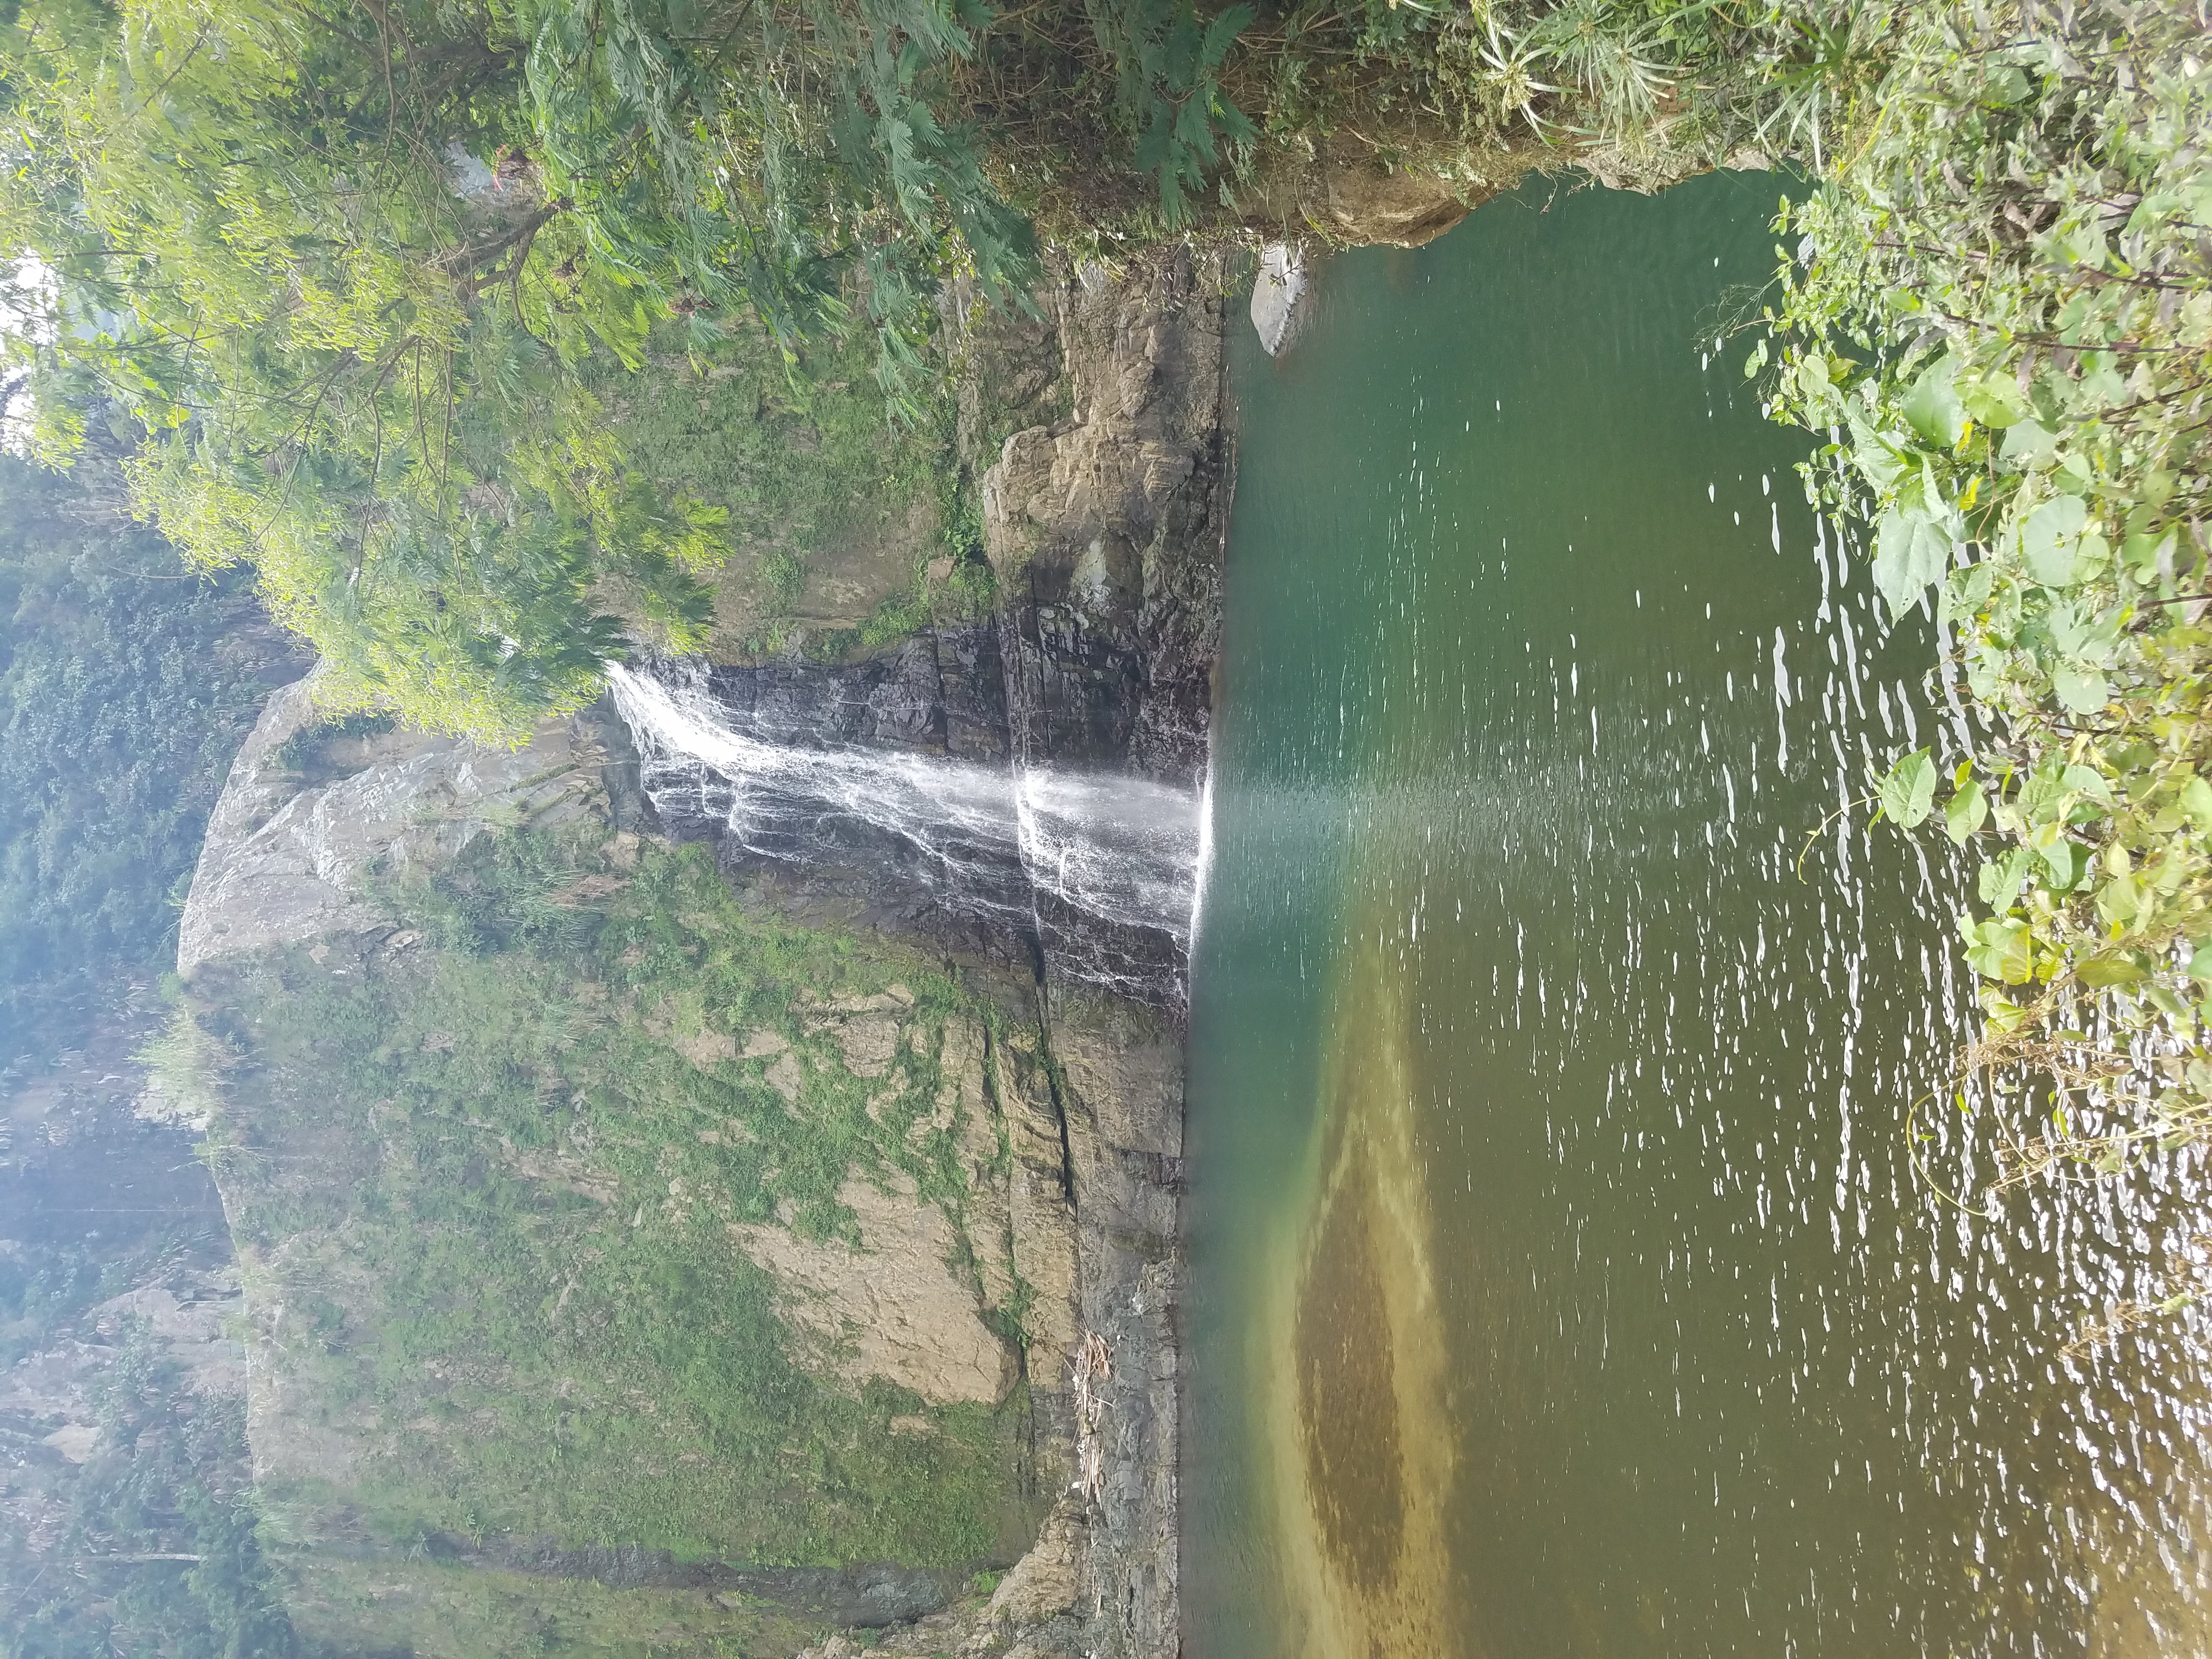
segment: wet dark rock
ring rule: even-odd
[[[1001,611],[1010,724],[1020,755],[1118,770],[1194,787],[1204,777],[1219,631],[1220,573],[1232,471],[1224,419],[1226,310],[1217,267],[1181,249],[1154,269],[1121,283],[1071,283],[1054,295],[1074,414],[1068,421],[1012,434],[984,479],[985,544],[1012,602]]]

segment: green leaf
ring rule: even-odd
[[[2192,951],[2186,971],[2190,979],[2201,982],[2212,982],[2212,936],[2192,942]]]
[[[2097,893],[2097,908],[2100,915],[2107,922],[2124,927],[2136,918],[2142,905],[2142,895],[2139,882],[2131,873],[2111,877]]]
[[[2002,1035],[2016,1030],[2026,1021],[2027,1011],[1996,992],[1993,986],[1981,987],[1979,1000],[1989,1018],[1990,1027],[1994,1034]]]
[[[1959,787],[1945,807],[1945,826],[1947,833],[1954,843],[1961,845],[1983,826],[1988,816],[1988,805],[1978,783],[1970,779]]]
[[[1844,419],[1851,437],[1850,453],[1854,465],[1876,489],[1886,491],[1894,484],[1904,471],[1905,460],[1899,445],[1888,434],[1880,433],[1847,406]]]
[[[2041,859],[2049,873],[2049,884],[2055,892],[2069,892],[2077,885],[2087,858],[2087,849],[2069,840],[2057,839],[2039,849]]]
[[[1929,750],[1923,748],[1901,757],[1881,781],[1878,791],[1881,815],[1906,830],[1917,827],[1929,816],[1938,774]]]
[[[2085,982],[2097,989],[2136,983],[2148,977],[2148,970],[2127,957],[2119,954],[2089,957],[2076,967],[2077,975]]]
[[[1966,953],[1970,967],[1979,975],[2008,984],[2023,984],[2032,976],[2033,962],[2033,941],[2029,925],[2024,921],[1998,918],[1984,921],[1974,927]]]
[[[2053,690],[2063,708],[2071,714],[2087,714],[2100,711],[2111,702],[2110,683],[2101,672],[2067,664],[2052,672]]]
[[[1884,514],[1878,526],[1873,574],[1877,587],[1888,605],[1893,617],[1899,616],[1914,604],[1926,586],[1943,576],[1952,551],[1949,532],[1920,510],[1899,508]]]
[[[1984,903],[2000,909],[2008,908],[2017,896],[2032,854],[2025,848],[2014,848],[2002,860],[1983,863],[1978,876],[1978,894]]]
[[[2036,420],[2026,419],[2015,423],[2007,430],[2000,452],[2000,459],[2008,462],[2029,463],[2048,454],[2056,445],[2056,434]]]
[[[2154,531],[2140,531],[2128,536],[2123,543],[2120,557],[2131,570],[2146,578],[2157,569],[2162,557],[2170,556],[2176,544],[2175,533],[2169,530],[2161,535]]]
[[[1824,405],[1832,391],[1827,363],[1824,356],[1818,352],[1806,354],[1796,367],[1796,379],[1801,394],[1811,408],[1817,409]]]
[[[2202,832],[2212,834],[2212,784],[2200,775],[2191,778],[2179,793],[2179,803]]]
[[[1967,414],[1984,426],[1994,429],[2007,429],[2027,419],[2033,410],[2026,396],[2010,376],[1993,375],[1960,388],[1960,398]]]
[[[1995,107],[2009,108],[2026,101],[2031,92],[2028,79],[2021,70],[2011,64],[1999,64],[1986,71],[1982,94],[1984,102]]]
[[[2061,782],[2065,789],[2082,795],[2109,807],[2115,804],[2110,784],[2105,775],[2091,767],[2078,763],[2066,765],[2061,775]]]
[[[2020,543],[2023,562],[2033,579],[2047,586],[2065,586],[2074,580],[2078,567],[2078,541],[2087,519],[2086,507],[2078,498],[2066,495],[2045,502],[2030,513],[2020,528]]]
[[[1905,394],[1901,410],[1912,429],[1926,441],[1948,449],[1955,447],[1965,435],[1967,416],[1954,382],[1954,365],[1947,355],[1922,374]]]

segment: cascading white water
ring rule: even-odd
[[[678,662],[609,669],[611,693],[641,754],[644,789],[660,811],[711,824],[750,852],[800,863],[831,842],[842,821],[890,835],[924,855],[918,868],[952,906],[981,915],[1030,911],[1036,895],[1048,894],[1076,912],[1118,927],[1154,930],[1188,950],[1201,839],[1201,800],[1191,791],[1130,775],[1072,773],[1018,764],[995,767],[902,748],[794,743],[770,734],[714,696],[705,664]],[[1066,964],[1086,977],[1115,979],[1112,971],[1086,973],[1080,960]]]

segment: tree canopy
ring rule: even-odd
[[[1035,273],[1027,226],[984,183],[968,131],[942,112],[939,70],[971,46],[969,25],[928,0],[779,9],[613,3],[416,4],[67,1],[19,12],[0,51],[7,100],[0,140],[14,179],[0,206],[20,290],[52,296],[48,326],[15,348],[34,375],[40,452],[66,459],[94,420],[138,446],[128,468],[138,506],[204,570],[252,562],[273,612],[323,653],[337,701],[391,706],[413,725],[514,739],[538,716],[587,702],[629,627],[679,649],[700,638],[708,604],[699,578],[725,551],[720,514],[656,488],[629,465],[577,366],[595,353],[637,367],[650,329],[675,319],[702,345],[732,326],[763,326],[787,346],[860,310],[879,328],[878,376],[896,399],[918,362],[914,345],[942,277],[964,269],[994,287]]]
[[[38,452],[65,460],[92,424],[135,445],[135,501],[203,570],[252,563],[275,615],[314,642],[339,702],[388,707],[413,726],[505,738],[595,694],[601,665],[638,638],[682,650],[702,641],[709,604],[701,580],[729,550],[722,515],[639,469],[580,365],[594,359],[640,368],[648,337],[673,331],[702,352],[733,330],[759,330],[792,361],[810,336],[866,331],[891,415],[911,418],[930,391],[926,343],[951,276],[1022,304],[1042,268],[1027,210],[1097,247],[1172,233],[1229,205],[1263,142],[1308,160],[1340,130],[1388,158],[1401,131],[1434,131],[1442,178],[1464,171],[1443,151],[1503,154],[1545,141],[1662,176],[1658,155],[1709,152],[1747,131],[1743,78],[1694,76],[1673,62],[1764,52],[1789,29],[1692,5],[1598,0],[1464,12],[1388,0],[1260,11],[1179,0],[1059,0],[1006,10],[979,0],[44,0],[9,9],[0,36],[0,213],[24,327],[12,349],[34,380]]]

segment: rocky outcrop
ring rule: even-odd
[[[761,664],[713,666],[708,672],[714,695],[736,720],[764,741],[826,748],[848,744],[893,747],[981,762],[1001,762],[1006,755],[1006,713],[996,630],[988,624],[951,623],[916,634],[890,653],[851,664],[825,664],[790,658]]]
[[[1226,307],[1220,259],[1181,247],[1118,282],[1093,272],[1053,294],[1072,415],[1009,436],[982,482],[985,543],[1005,596],[1000,623],[1012,741],[1019,757],[1195,785],[1204,775],[1219,625],[1220,554],[1225,536],[1230,468],[1223,414]]]
[[[133,1348],[175,1370],[183,1412],[238,1400],[246,1390],[246,1351],[232,1328],[240,1307],[237,1274],[228,1267],[173,1263],[155,1269],[131,1287],[93,1306],[0,1374],[0,1529],[33,1561],[67,1542],[74,1485],[83,1478],[82,1467],[127,1455],[131,1448],[111,1443],[103,1400],[118,1385]],[[0,1256],[20,1253],[20,1241],[0,1238]]]
[[[885,1384],[915,1395],[926,1413],[982,1407],[1007,1426],[1008,1516],[1051,1504],[1027,1486],[1032,1468],[1056,1486],[1074,1450],[1056,1374],[1078,1339],[1076,1228],[1033,975],[971,962],[958,970],[993,1006],[989,1018],[970,997],[948,1006],[942,980],[920,998],[896,978],[867,994],[799,988],[787,1008],[762,1006],[750,1026],[706,1025],[676,1005],[629,1008],[598,994],[576,1033],[588,1042],[620,1025],[701,1071],[775,1091],[803,1147],[809,1122],[861,1097],[908,1120],[914,1078],[927,1078],[935,1107],[904,1132],[932,1186],[878,1163],[852,1167],[836,1194],[850,1231],[823,1236],[818,1220],[755,1219],[681,1176],[641,1192],[574,1134],[522,1146],[488,1138],[479,1156],[538,1187],[588,1256],[595,1226],[678,1225],[701,1207],[775,1283],[792,1361],[855,1394]],[[183,963],[204,1006],[222,1009],[250,967],[232,962],[279,945],[309,946],[301,974],[404,975],[434,948],[394,920],[380,877],[448,866],[486,830],[520,824],[566,824],[595,873],[574,884],[579,904],[619,890],[638,862],[634,767],[620,733],[585,720],[547,723],[518,757],[387,734],[313,736],[305,688],[293,690],[240,757],[204,854]],[[257,1477],[273,1492],[316,1494],[295,1598],[315,1630],[353,1631],[331,1589],[357,1559],[415,1595],[436,1586],[362,1529],[348,1494],[372,1491],[398,1443],[434,1460],[443,1429],[433,1412],[393,1422],[351,1382],[374,1368],[388,1286],[367,1272],[355,1200],[379,1187],[386,1164],[413,1156],[351,1104],[305,1107],[299,1078],[246,1062],[223,1085],[230,1098],[217,1139],[252,1150],[222,1159],[251,1304],[242,1322],[255,1357],[248,1417]],[[975,1567],[1011,1559],[1018,1547],[953,1567],[870,1565],[799,1571],[738,1561],[672,1562],[633,1547],[578,1553],[574,1541],[492,1536],[422,1543],[437,1571],[507,1584],[516,1576],[599,1584],[731,1598],[718,1629],[770,1602],[779,1617],[880,1626],[945,1607]],[[881,672],[864,666],[812,707],[869,739],[892,738],[898,726],[896,658]],[[499,1352],[489,1348],[456,1367],[436,1355],[400,1390],[410,1396],[498,1383]],[[556,1261],[542,1319],[562,1319],[568,1283]],[[891,1436],[944,1433],[932,1416],[893,1416]],[[755,1133],[732,1117],[696,1139],[732,1146]],[[770,676],[747,688],[760,707],[793,707]],[[575,1409],[632,1409],[588,1382]],[[1028,1365],[1043,1371],[1035,1408],[1012,1398]],[[434,1030],[418,1046],[450,1048],[455,1038]]]
[[[0,1376],[0,1468],[38,1458],[38,1448],[70,1463],[84,1463],[101,1444],[96,1393],[121,1356],[123,1344],[135,1336],[150,1344],[161,1358],[178,1367],[188,1392],[208,1398],[237,1397],[246,1387],[246,1352],[228,1325],[240,1310],[237,1274],[230,1268],[172,1267],[94,1305],[76,1322],[73,1333],[54,1346],[23,1358]]]
[[[911,1390],[929,1404],[998,1403],[1017,1379],[1017,1355],[983,1322],[976,1293],[953,1272],[959,1241],[951,1220],[935,1206],[918,1200],[908,1180],[887,1191],[866,1179],[852,1176],[839,1188],[838,1199],[855,1217],[860,1242],[808,1239],[789,1224],[732,1223],[728,1230],[743,1251],[786,1287],[782,1316],[811,1349],[811,1367],[858,1383],[878,1377]]]
[[[1301,306],[1309,283],[1304,250],[1291,243],[1270,243],[1261,251],[1248,313],[1263,349],[1270,356],[1279,355],[1291,342],[1305,313]]]
[[[1035,1545],[988,1603],[942,1611],[882,1639],[887,1651],[1162,1657],[1178,1650],[1177,1522],[1182,958],[1179,940],[1066,902],[1021,860],[981,836],[919,847],[882,812],[834,805],[805,766],[754,763],[743,785],[645,744],[658,820],[675,834],[715,838],[725,873],[756,902],[804,923],[865,928],[928,943],[1003,1008],[984,1076],[1011,1157],[970,1156],[971,1240],[1003,1225],[1021,1286],[1038,1462],[1069,1487]],[[1089,779],[1109,799],[1151,788],[1194,792],[1206,769],[1231,468],[1224,416],[1227,281],[1218,259],[1181,250],[1116,277],[1094,270],[1043,296],[1043,322],[987,318],[969,343],[981,394],[963,400],[963,441],[980,443],[992,406],[1054,412],[966,460],[981,477],[984,540],[1000,595],[994,629],[931,629],[866,663],[723,665],[662,677],[686,708],[742,741],[834,756],[888,751],[1035,777]],[[805,1245],[777,1229],[748,1234],[747,1248],[793,1284],[814,1285],[820,1339],[843,1341],[847,1362],[918,1377],[902,1357],[918,1322],[860,1284],[930,1247],[919,1235],[892,1249],[885,1193],[854,1188],[860,1243]],[[971,1339],[964,1370],[927,1379],[936,1389],[988,1389],[988,1357]],[[909,1311],[946,1300],[902,1273],[895,1300]],[[1085,1416],[1073,1368],[1084,1348],[1098,1358]],[[918,1322],[951,1333],[967,1329],[950,1308]]]
[[[274,694],[237,757],[210,824],[179,926],[178,972],[188,977],[207,961],[386,928],[385,914],[365,896],[368,878],[415,865],[442,865],[494,824],[559,823],[585,811],[608,757],[590,717],[544,723],[525,746],[510,751],[426,734],[391,733],[325,738],[319,759],[343,774],[322,782],[302,776],[287,748],[312,737],[319,718],[312,675]]]
[[[1071,412],[1065,421],[1012,435],[983,483],[986,544],[1009,602],[1000,621],[1012,741],[1031,763],[1079,764],[1194,787],[1206,774],[1219,635],[1221,564],[1233,471],[1224,416],[1228,282],[1218,257],[1179,249],[1117,281],[1076,281],[1054,296]],[[1106,1655],[1148,1659],[1179,1652],[1178,1542],[1180,1222],[1183,1108],[1181,997],[1138,1001],[1054,973],[1048,951],[1043,990],[1079,1251],[1079,1317],[1112,1357],[1098,1426],[1078,1471],[1081,1501],[1046,1529],[1035,1575],[986,1616],[974,1650]]]

